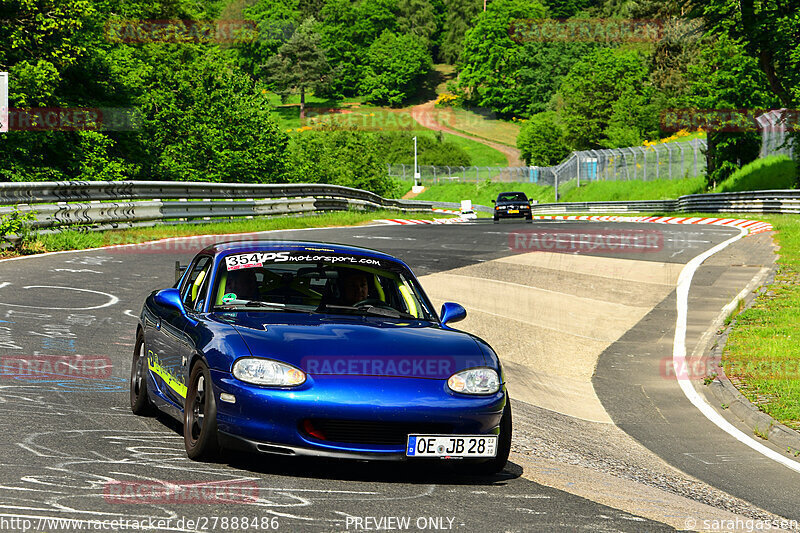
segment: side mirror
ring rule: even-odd
[[[154,301],[159,305],[178,312],[185,319],[192,321],[187,315],[187,313],[180,296],[179,290],[175,288],[167,288],[157,292],[154,297]]]
[[[460,321],[466,318],[466,311],[464,307],[456,303],[450,302],[443,303],[441,310],[441,321],[443,325]]]
[[[492,200],[492,203],[495,204],[496,204],[496,200]]]

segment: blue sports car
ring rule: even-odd
[[[459,459],[451,464],[474,473],[494,473],[503,469],[508,459],[512,430],[511,409],[500,362],[491,347],[478,337],[450,328],[450,324],[467,316],[460,304],[444,303],[439,317],[406,263],[383,252],[335,244],[304,242],[251,241],[218,243],[198,253],[173,287],[154,292],[147,297],[139,319],[130,380],[130,404],[135,415],[148,415],[158,409],[182,422],[186,452],[191,459],[210,459],[223,450],[235,449],[284,456],[317,456],[376,460]]]

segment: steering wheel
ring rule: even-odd
[[[376,298],[369,298],[357,302],[351,305],[354,307],[363,307],[370,306],[381,307],[385,308],[394,309],[392,306],[383,301]]]

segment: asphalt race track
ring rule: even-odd
[[[463,477],[446,467],[296,459],[266,456],[235,456],[214,464],[193,462],[186,458],[180,428],[165,418],[134,417],[128,405],[128,379],[137,317],[147,293],[173,284],[175,260],[187,263],[198,249],[197,240],[54,254],[0,262],[0,357],[13,360],[39,356],[80,355],[109,362],[110,370],[83,377],[0,375],[0,531],[78,531],[79,525],[47,521],[51,519],[76,519],[86,527],[96,520],[134,520],[155,531],[281,530],[286,531],[445,530],[476,531],[668,531],[673,526],[533,481],[526,472],[549,445],[541,444],[529,462],[513,456],[505,472],[492,478]],[[654,380],[648,372],[667,353],[675,321],[674,292],[601,356],[593,382],[599,398],[614,423],[662,460],[694,478],[766,512],[800,519],[800,475],[768,460],[716,429],[683,397],[676,385]],[[268,233],[267,238],[329,241],[375,248],[403,258],[419,276],[436,274],[512,255],[508,233],[532,227],[521,223],[492,224],[479,221],[471,224],[355,227]],[[157,498],[120,503],[109,486],[118,481],[239,486],[250,488],[255,496],[223,504]],[[663,248],[656,252],[617,254],[619,258],[680,264],[738,233],[730,228],[663,226]],[[749,253],[747,237],[718,263],[698,272],[700,292],[691,292],[690,306],[722,307],[731,296],[709,299],[736,258]],[[520,405],[515,417],[530,416],[536,432],[555,424],[573,424],[560,415]],[[603,224],[541,222],[533,227],[603,228]],[[529,436],[523,428],[514,434],[520,450]],[[259,528],[245,527],[243,519],[259,522]],[[613,228],[641,228],[632,224],[613,224]],[[711,315],[689,315],[701,322]]]

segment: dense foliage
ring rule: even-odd
[[[517,143],[529,164],[554,164],[571,150],[638,145],[675,131],[663,118],[671,109],[798,109],[800,87],[800,3],[773,0],[488,0],[335,0],[0,0],[0,19],[15,22],[0,25],[0,70],[9,72],[11,108],[102,110],[102,120],[79,127],[18,127],[0,137],[0,180],[145,179],[244,182],[321,181],[367,187],[379,193],[393,189],[385,173],[386,163],[409,162],[410,134],[354,131],[309,131],[279,126],[275,96],[301,95],[301,114],[309,92],[337,107],[344,97],[371,104],[397,107],[430,98],[436,83],[433,62],[454,64],[457,74],[449,88],[452,102],[503,118],[524,121]],[[759,154],[760,138],[756,131],[731,131],[730,123],[708,126],[708,184],[718,183]],[[421,164],[465,165],[470,155],[433,135],[419,138]],[[579,33],[519,34],[514,29],[549,18],[558,27],[580,28]],[[604,25],[633,19],[659,21],[649,29],[633,26],[628,36],[602,32]]]
[[[553,112],[544,112],[533,116],[530,120],[525,122],[517,139],[517,145],[526,164],[537,166],[550,166],[558,164],[569,154],[570,150],[566,138],[565,130],[557,113]]]
[[[367,51],[366,62],[359,87],[368,102],[382,105],[399,106],[413,94],[431,68],[431,60],[423,40],[419,37],[412,34],[396,34],[387,30],[383,32],[379,38],[374,41]]]

